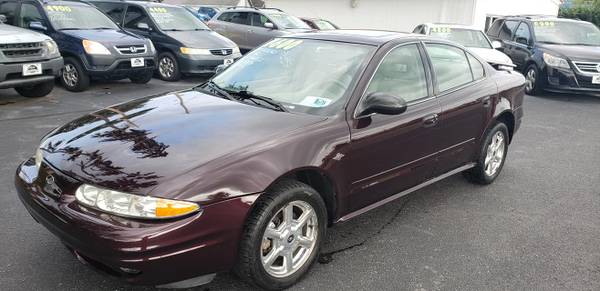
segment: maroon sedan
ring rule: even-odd
[[[80,260],[131,283],[175,287],[188,287],[209,282],[219,272],[234,270],[242,279],[267,289],[281,289],[296,283],[316,260],[329,225],[347,220],[439,180],[461,172],[471,181],[488,185],[498,177],[506,157],[507,148],[521,122],[525,80],[519,73],[496,71],[485,62],[456,44],[423,36],[389,32],[341,31],[301,34],[275,39],[250,53],[206,83],[191,90],[143,98],[91,113],[56,129],[44,137],[37,153],[18,168],[15,181],[21,201],[36,220],[60,238]]]

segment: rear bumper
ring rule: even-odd
[[[108,274],[123,279],[129,283],[147,285],[161,285],[184,281],[204,275],[208,279],[211,274],[230,270],[236,261],[238,244],[246,216],[254,200],[259,195],[252,195],[234,198],[203,207],[203,212],[177,220],[161,221],[146,221],[119,217],[81,206],[70,192],[78,182],[45,164],[40,171],[39,178],[33,161],[29,160],[18,167],[15,183],[20,200],[34,219],[44,226],[60,239],[82,260]],[[59,183],[69,184],[59,198],[47,194],[44,189],[47,173],[51,173]]]
[[[225,56],[207,55],[209,56],[191,55],[187,55],[179,53],[177,55],[178,63],[180,68],[180,72],[186,74],[210,74],[215,73],[216,67],[223,64],[226,59],[231,59],[235,60],[239,59],[242,55],[238,53]]]
[[[36,62],[30,61],[23,63],[0,64],[0,89],[5,88],[11,88],[15,87],[36,85],[37,84],[54,80],[54,78],[58,77],[64,64],[62,57]],[[24,65],[29,63],[41,63],[42,67],[42,75],[24,77],[22,73]]]

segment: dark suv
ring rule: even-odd
[[[135,83],[147,83],[152,77],[155,64],[155,51],[150,40],[122,30],[108,17],[92,5],[81,2],[72,1],[0,0],[0,14],[6,15],[9,24],[38,31],[46,34],[55,40],[64,59],[65,66],[61,78],[62,85],[69,91],[83,91],[89,86],[90,78],[119,79],[128,78]]]
[[[238,46],[231,40],[213,31],[184,7],[152,2],[130,1],[101,0],[91,2],[108,15],[127,31],[150,38],[158,51],[158,71],[160,78],[166,81],[178,81],[182,74],[214,74],[218,65],[229,65],[241,56]]]
[[[543,16],[517,16],[496,20],[487,32],[488,36],[493,40],[501,41],[502,45],[499,49],[509,56],[526,77],[527,81],[526,92],[533,95],[538,94],[545,90],[557,92],[579,92],[600,93],[600,30],[593,24],[583,21]]]

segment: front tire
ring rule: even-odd
[[[181,74],[179,70],[179,66],[176,58],[173,54],[168,52],[164,52],[159,55],[158,60],[158,72],[159,76],[162,80],[171,82],[180,80]]]
[[[317,259],[326,233],[327,219],[327,213],[325,205],[320,195],[311,187],[303,183],[291,180],[284,180],[273,187],[256,202],[253,212],[246,223],[240,247],[239,258],[235,271],[238,276],[247,282],[268,290],[281,290],[294,284],[304,276]]]
[[[80,92],[85,90],[89,87],[90,83],[90,77],[84,69],[80,61],[72,57],[64,57],[64,63],[65,67],[63,68],[60,80],[63,87],[69,91],[74,92]]]
[[[524,74],[527,81],[525,89],[526,94],[534,96],[542,94],[543,88],[542,90],[543,84],[543,79],[542,73],[535,64],[532,64],[527,67]]]
[[[481,148],[479,158],[475,167],[463,173],[470,182],[483,185],[491,184],[499,175],[503,167],[507,154],[509,139],[508,128],[504,123],[498,122],[488,131]]]
[[[47,95],[53,90],[54,86],[54,81],[52,80],[53,81],[49,81],[31,86],[25,87],[16,87],[15,90],[21,95],[25,97],[32,98],[34,98],[43,97]]]

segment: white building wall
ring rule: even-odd
[[[399,31],[412,31],[416,25],[426,22],[445,22],[470,24],[474,12],[475,0],[350,0],[265,0],[267,7],[276,7],[296,16],[317,17],[328,19],[343,28],[350,29],[354,28],[392,30]]]
[[[276,7],[296,16],[317,17],[331,20],[343,28],[377,29],[403,31],[412,31],[416,25],[428,22],[435,22],[456,23],[476,26],[483,29],[488,15],[544,14],[557,15],[560,0],[265,0],[267,7]]]

